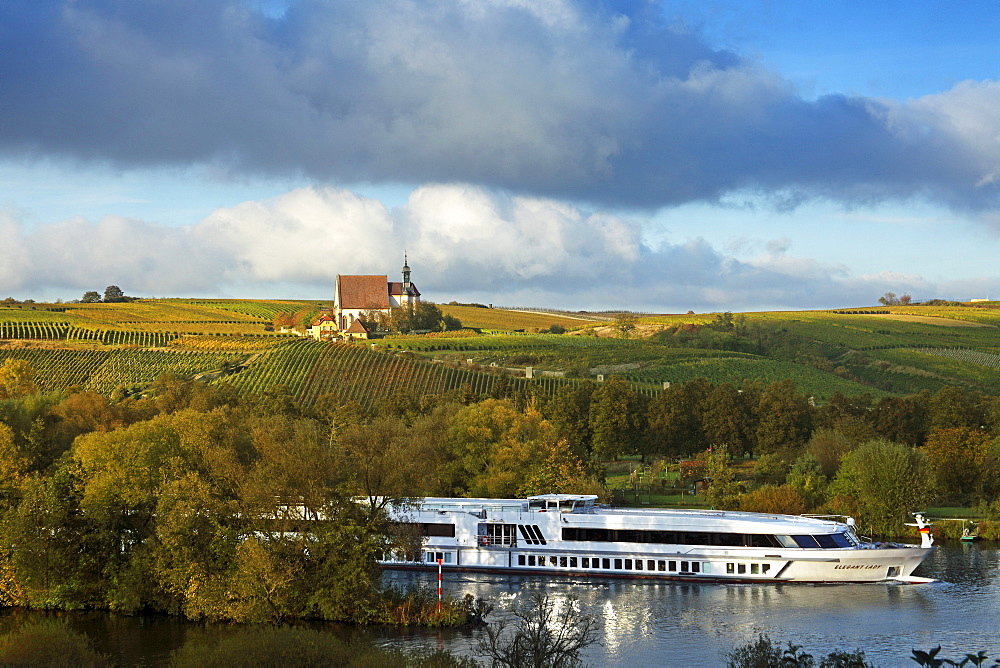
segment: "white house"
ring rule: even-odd
[[[358,321],[365,312],[377,311],[388,314],[392,308],[419,303],[421,294],[417,288],[410,280],[410,268],[404,254],[404,265],[402,269],[402,282],[389,282],[386,275],[337,275],[332,317],[324,316],[330,322],[323,322],[323,317],[310,328],[310,333],[317,338],[322,338],[325,331],[327,336],[334,332],[349,334],[353,336],[367,336],[367,331],[362,332],[363,328]]]

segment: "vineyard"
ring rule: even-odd
[[[501,379],[515,387],[550,394],[560,387],[602,374],[620,374],[645,393],[657,393],[665,382],[680,383],[701,376],[714,383],[792,379],[801,390],[823,401],[835,393],[905,394],[959,384],[1000,395],[1000,309],[964,307],[888,307],[826,311],[752,313],[738,316],[748,346],[723,350],[671,339],[593,336],[594,315],[520,311],[441,304],[441,310],[491,334],[478,334],[471,330],[422,336],[391,336],[359,345],[325,344],[264,330],[279,315],[303,314],[321,306],[315,301],[167,299],[117,304],[22,305],[0,308],[0,357],[30,358],[47,390],[79,385],[109,392],[120,386],[143,387],[165,370],[186,377],[219,368],[223,361],[244,361],[245,367],[214,382],[229,382],[246,394],[285,385],[306,405],[327,394],[368,406],[399,390],[420,394],[436,394],[464,387],[475,393],[488,392]],[[643,316],[638,322],[643,333],[678,324],[712,324],[716,314]],[[556,324],[578,333],[560,335],[533,333]],[[535,378],[503,372],[533,367]],[[767,340],[779,345],[768,350]]]
[[[379,352],[366,346],[301,340],[263,354],[248,369],[219,381],[229,383],[245,394],[259,393],[283,384],[305,406],[312,406],[320,396],[332,395],[342,402],[355,402],[367,408],[400,390],[415,395],[439,394],[464,388],[473,393],[489,393],[497,382],[507,382],[514,391],[531,391],[549,395],[566,385],[576,385],[580,381],[549,377],[528,379],[481,371],[417,359],[405,354]],[[649,395],[656,393],[647,387],[643,392]]]
[[[292,313],[302,310],[309,310],[318,308],[322,302],[271,300],[176,300],[177,302],[194,306],[203,306],[239,314],[263,321],[271,321],[276,316],[283,313]]]
[[[0,348],[0,364],[9,358],[28,361],[36,371],[36,381],[43,390],[61,390],[77,385],[108,395],[117,388],[142,387],[149,385],[162,374],[169,372],[181,377],[189,377],[200,372],[216,369],[232,357],[224,354],[153,350],[67,350],[33,349],[7,350]]]
[[[157,331],[143,331],[119,329],[100,329],[84,328],[58,322],[0,322],[0,339],[26,339],[89,342],[115,346],[158,347],[166,346],[179,335],[175,332]]]
[[[592,317],[577,316],[570,313],[552,312],[512,311],[508,310],[444,304],[438,304],[443,313],[458,318],[465,327],[487,330],[513,331],[518,330],[528,331],[546,329],[554,325],[559,325],[567,329],[579,328],[594,322]]]

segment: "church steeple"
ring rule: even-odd
[[[404,249],[404,265],[402,269],[402,291],[404,295],[410,295],[410,268],[408,264],[406,251]]]

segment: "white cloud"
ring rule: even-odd
[[[218,209],[192,226],[174,227],[111,216],[94,221],[78,218],[29,228],[12,214],[0,214],[0,240],[10,260],[0,264],[0,292],[27,297],[73,297],[117,283],[127,294],[328,298],[336,273],[398,274],[404,249],[408,251],[414,280],[428,299],[582,308],[626,308],[667,312],[827,307],[871,303],[886,290],[934,297],[941,288],[916,275],[893,273],[853,276],[843,267],[793,255],[789,239],[775,239],[754,259],[742,262],[701,239],[652,247],[643,241],[644,220],[601,211],[589,212],[560,201],[511,195],[464,184],[430,184],[415,189],[405,204],[391,211],[380,202],[342,189],[323,187],[297,189],[274,198]],[[988,277],[958,285],[962,291],[989,292]]]

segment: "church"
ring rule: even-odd
[[[402,270],[402,280],[398,282],[389,281],[386,275],[337,275],[333,309],[331,315],[324,315],[309,328],[309,334],[318,339],[339,335],[366,338],[369,332],[362,324],[360,319],[364,313],[373,311],[388,314],[392,308],[420,303],[420,293],[410,278],[411,271],[405,254]]]

